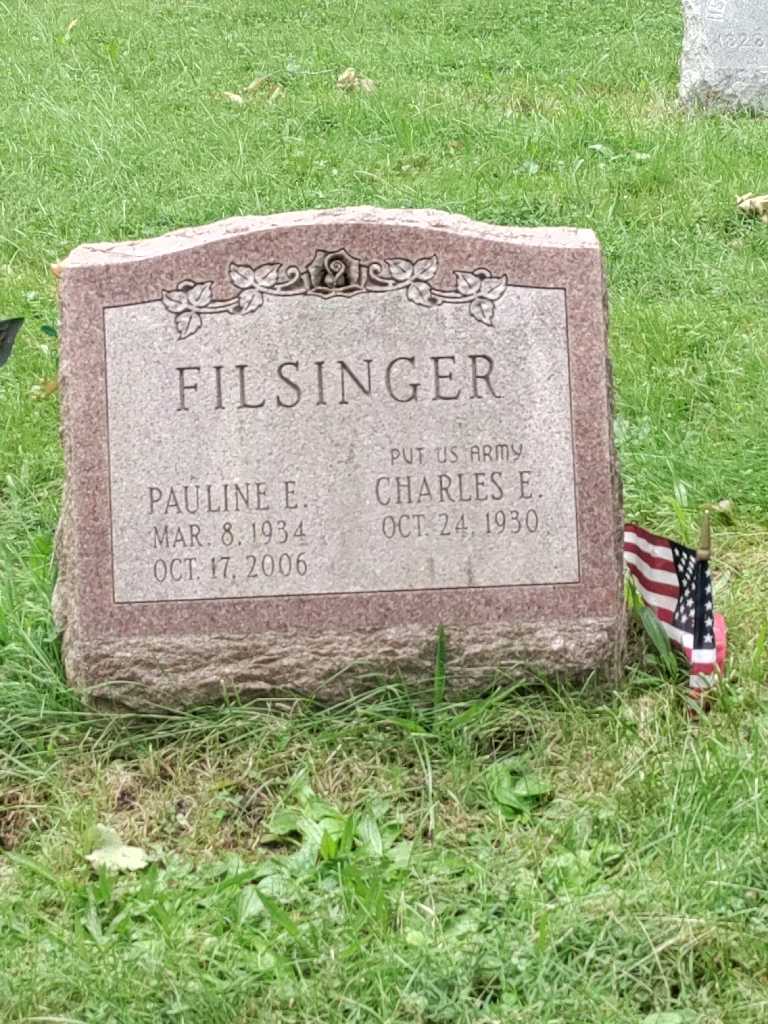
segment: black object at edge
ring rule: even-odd
[[[10,357],[16,336],[24,322],[24,318],[17,318],[6,320],[0,320],[0,368],[4,365]]]

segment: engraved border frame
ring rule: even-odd
[[[358,590],[318,590],[265,595],[249,594],[210,596],[181,598],[177,601],[157,598],[126,600],[117,600],[114,558],[110,558],[110,570],[112,602],[118,607],[129,605],[155,605],[180,604],[198,601],[257,601],[309,597],[354,596],[377,594],[399,594],[415,592],[428,592],[501,589],[528,587],[556,587],[573,585],[581,582],[581,559],[578,529],[576,539],[576,579],[568,580],[528,583],[486,584],[451,586],[414,586],[399,588],[362,588]],[[517,284],[513,282],[506,284],[506,289],[523,288],[531,290],[560,292],[563,297],[564,326],[568,390],[570,401],[568,416],[570,427],[570,458],[574,484],[574,497],[573,520],[578,525],[578,495],[576,485],[576,459],[573,424],[573,407],[571,389],[571,358],[568,317],[568,300],[566,287],[557,288]],[[112,491],[111,448],[109,417],[109,365],[107,349],[106,311],[110,309],[121,309],[131,306],[149,304],[145,302],[117,306],[105,305],[102,309],[102,327],[104,351],[106,428],[107,434],[108,496],[110,514],[110,544],[114,547],[114,515]]]

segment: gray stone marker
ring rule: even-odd
[[[299,692],[333,700],[389,675],[430,678],[437,626],[446,626],[449,681],[455,692],[537,670],[579,675],[594,669],[616,673],[624,641],[620,489],[613,450],[601,254],[592,232],[572,229],[511,229],[435,212],[360,208],[235,219],[142,242],[80,246],[59,268],[62,315],[60,379],[67,478],[58,549],[60,572],[55,598],[68,678],[92,696],[132,707],[186,704],[228,693]]]
[[[768,3],[764,0],[683,0],[685,23],[680,92],[683,102],[730,110],[747,109],[762,112],[768,111]]]

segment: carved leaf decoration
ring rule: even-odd
[[[493,301],[483,297],[474,299],[470,304],[469,311],[472,317],[487,326],[492,326],[494,317],[495,307]]]
[[[431,257],[418,260],[415,264],[414,269],[414,278],[419,281],[428,281],[432,279],[436,272],[438,264],[437,255]]]
[[[387,260],[387,266],[392,277],[395,281],[402,282],[409,281],[413,277],[414,271],[414,265],[410,260],[404,259],[396,259],[392,260]]]
[[[250,266],[244,265],[239,265],[232,263],[229,268],[229,274],[231,282],[239,289],[245,289],[252,288],[255,283],[255,279],[253,270]]]
[[[175,321],[176,328],[180,339],[189,337],[201,328],[202,323],[202,319],[199,313],[192,311],[187,311],[176,316]]]
[[[281,264],[277,263],[267,263],[256,268],[253,272],[254,280],[257,287],[269,288],[273,286],[277,283]]]
[[[264,300],[262,292],[255,288],[249,288],[241,291],[239,297],[239,308],[241,313],[245,314],[252,313],[259,309],[262,305]]]
[[[223,313],[252,314],[263,306],[267,295],[286,298],[307,295],[351,297],[366,292],[405,291],[408,300],[418,305],[433,308],[447,302],[468,305],[470,315],[481,324],[493,326],[496,304],[508,288],[507,275],[494,277],[489,269],[476,268],[472,271],[454,271],[456,282],[454,289],[436,289],[430,283],[438,271],[439,263],[437,255],[412,260],[402,257],[368,264],[342,249],[332,251],[318,250],[313,261],[302,267],[273,262],[254,267],[244,264],[229,263],[228,274],[237,294],[214,299],[212,282],[180,281],[174,290],[160,292],[164,307],[175,315],[175,325],[179,338],[185,339],[201,329],[203,316]]]
[[[455,272],[457,280],[457,290],[459,294],[467,296],[476,295],[480,293],[482,282],[480,278],[474,273],[459,271]]]
[[[417,304],[424,306],[433,306],[439,303],[432,296],[430,286],[425,282],[417,281],[409,284],[406,294],[408,299]]]
[[[503,277],[499,278],[490,277],[483,280],[481,288],[481,294],[483,297],[494,301],[499,299],[505,293],[507,286],[507,278],[505,274]]]
[[[188,293],[189,306],[194,309],[203,308],[211,302],[212,296],[212,282],[196,284]]]
[[[169,311],[173,313],[182,313],[188,310],[189,306],[187,293],[180,291],[162,291],[162,302]]]

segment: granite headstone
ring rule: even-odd
[[[436,212],[359,208],[234,219],[145,241],[80,246],[60,265],[62,430],[66,462],[65,499],[57,546],[60,571],[55,598],[68,678],[93,697],[132,707],[184,705],[224,695],[296,692],[331,700],[393,675],[424,679],[431,673],[438,625],[447,631],[448,678],[455,692],[538,670],[569,675],[617,672],[624,640],[620,488],[614,455],[601,252],[592,232],[574,229],[512,229]]]
[[[768,112],[768,3],[764,0],[683,0],[685,22],[680,91],[683,102],[725,110],[750,109],[757,112]]]

